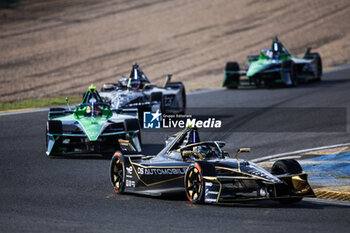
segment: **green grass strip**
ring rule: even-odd
[[[40,108],[47,107],[63,105],[67,104],[66,103],[65,99],[66,97],[64,96],[60,96],[56,97],[50,97],[38,99],[31,99],[18,101],[4,102],[0,102],[0,111],[4,111],[20,109]],[[72,106],[81,102],[81,96],[68,96],[69,102]]]

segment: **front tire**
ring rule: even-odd
[[[185,185],[186,195],[190,202],[194,204],[200,204],[204,202],[205,192],[205,183],[203,178],[203,174],[201,166],[197,163],[194,163],[189,166],[186,172],[184,182],[185,180]]]
[[[121,152],[117,152],[113,155],[110,166],[110,170],[111,182],[113,186],[115,192],[119,194],[124,193],[125,185],[125,174],[124,157]]]
[[[223,86],[225,86],[229,89],[237,89],[240,84],[239,64],[236,62],[228,62],[226,63],[225,72],[225,79],[223,83]]]
[[[286,85],[292,87],[296,87],[298,84],[298,82],[296,74],[296,67],[293,61],[291,60],[287,60],[283,62],[281,66],[281,76],[282,80],[285,84]],[[288,73],[290,78],[291,83],[289,84],[286,83],[285,78],[285,74]],[[285,72],[285,70],[289,70],[289,72]]]
[[[49,152],[48,151],[49,138],[48,133],[48,126],[46,126],[46,132],[45,136],[46,140],[45,146],[46,150],[45,153]],[[45,154],[49,157],[51,157],[51,155],[49,155]]]
[[[61,127],[59,123],[59,121],[52,121],[55,123],[51,123],[53,122],[49,120],[46,124],[46,128],[45,137],[46,138],[45,143],[45,149],[46,149],[45,153],[47,157],[52,158],[56,156],[62,156],[63,154],[62,152],[60,153],[54,150],[55,147],[51,149],[50,153],[48,154],[50,138],[48,134],[50,133],[51,134],[57,132],[61,132]],[[58,144],[62,143],[62,139],[56,139],[55,144]]]

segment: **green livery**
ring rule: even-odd
[[[269,86],[278,83],[282,83],[287,86],[296,86],[301,81],[320,80],[322,75],[322,63],[320,55],[317,53],[311,53],[311,47],[307,48],[303,58],[293,57],[286,47],[275,37],[270,48],[266,50],[261,50],[259,55],[248,56],[248,61],[245,65],[246,70],[240,70],[238,62],[227,62],[225,70],[225,78],[222,85],[228,88],[237,88],[245,81],[249,83],[249,85],[255,85],[258,87],[262,85]],[[246,79],[241,79],[241,76],[246,76]]]
[[[60,108],[51,108],[48,114],[48,118],[46,130],[46,152],[47,156],[70,154],[94,154],[111,155],[118,150],[126,150],[138,153],[141,153],[141,132],[139,123],[137,109],[130,109],[126,110],[112,109],[109,104],[103,102],[99,94],[94,86],[90,86],[87,92],[85,93],[81,104],[77,105],[73,111],[70,107],[68,109]]]

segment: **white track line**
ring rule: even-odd
[[[314,151],[328,149],[330,149],[338,147],[350,146],[350,143],[343,143],[345,144],[340,144],[325,146],[313,148],[300,150],[296,151],[283,153],[272,155],[267,156],[251,160],[253,162],[260,162],[272,159],[286,156],[295,155],[300,153],[304,153]]]
[[[188,96],[200,94],[206,93],[217,92],[215,91],[225,90],[222,88],[219,88],[215,89],[206,89],[194,91],[187,94],[186,95]]]
[[[0,113],[0,117],[3,116],[17,115],[21,114],[32,113],[48,111],[50,109],[48,108],[42,108],[38,109],[31,109],[27,110],[17,111],[10,112]],[[214,92],[222,90],[223,89],[207,89],[203,90],[200,90],[191,92],[186,95],[188,96],[200,94]]]
[[[49,108],[41,108],[39,109],[34,109],[28,110],[18,111],[10,112],[2,113],[1,112],[0,117],[3,116],[17,115],[21,114],[32,113],[40,112],[49,111]]]
[[[341,71],[345,70],[350,69],[350,65],[341,65],[343,66],[336,67],[336,68],[324,71],[323,70],[323,74],[324,72],[325,74],[334,72]]]
[[[329,199],[313,198],[304,198],[303,201],[312,202],[322,204],[328,204],[337,205],[346,206],[350,206],[350,205],[349,201],[342,201]]]

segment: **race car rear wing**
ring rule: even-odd
[[[247,74],[247,70],[241,70],[237,71],[225,71],[225,75],[228,74],[235,74],[246,75]]]

